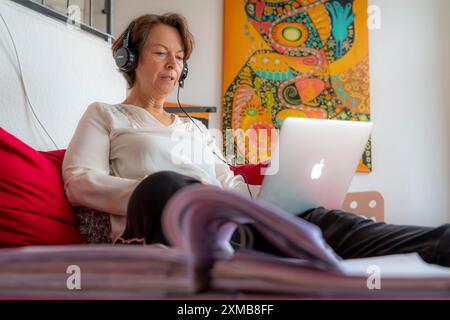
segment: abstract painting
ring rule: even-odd
[[[272,144],[277,140],[277,131],[287,117],[299,117],[354,121],[370,121],[369,66],[367,16],[367,0],[224,0],[223,128],[224,138],[224,148],[228,158],[231,150],[234,160],[240,163],[258,163],[270,160]],[[372,169],[371,144],[369,141],[357,171],[369,173]]]

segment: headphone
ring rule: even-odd
[[[132,30],[134,26],[133,22],[127,29],[124,37],[122,46],[115,52],[114,57],[117,67],[123,72],[132,72],[136,69],[138,61],[139,52],[131,48],[129,44]],[[184,60],[182,72],[178,81],[180,87],[184,89],[184,82],[187,77],[189,70],[188,65]]]

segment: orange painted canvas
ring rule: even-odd
[[[224,146],[228,152],[233,149],[236,159],[243,159],[247,163],[256,163],[268,160],[271,154],[271,145],[277,138],[277,131],[286,117],[301,117],[358,121],[370,121],[369,68],[367,16],[367,0],[224,0],[224,36],[223,115]],[[372,168],[371,145],[369,141],[357,171],[370,172]],[[242,134],[248,132],[256,134]]]

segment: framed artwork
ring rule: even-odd
[[[257,163],[267,161],[271,154],[271,145],[277,138],[277,131],[287,117],[301,117],[353,121],[370,121],[370,95],[367,16],[367,0],[224,0],[224,39],[223,112],[222,116],[224,137],[224,147],[228,155],[231,149],[239,163]],[[361,172],[370,172],[372,168],[371,145],[370,140],[357,169]],[[262,145],[260,136],[267,137]]]

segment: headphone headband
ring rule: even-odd
[[[124,37],[123,42],[123,47],[128,48],[129,46],[129,41],[133,27],[134,27],[134,21],[127,29],[127,31]]]

